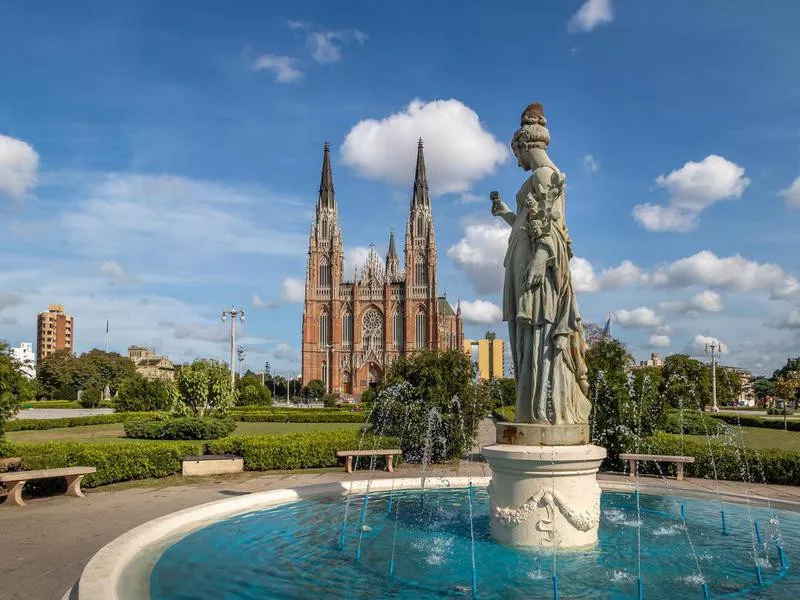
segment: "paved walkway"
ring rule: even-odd
[[[346,481],[350,476],[339,469],[307,473],[263,473],[247,472],[235,475],[185,479],[178,477],[106,487],[98,490],[87,490],[86,498],[80,500],[63,496],[29,500],[25,508],[0,507],[0,596],[4,600],[58,600],[78,578],[89,558],[108,542],[126,531],[151,519],[195,505],[248,493],[301,485]],[[732,499],[772,498],[774,505],[800,512],[800,487],[775,486],[758,484],[750,486],[734,482],[719,482],[719,491]],[[669,493],[679,490],[687,496],[718,492],[714,481],[688,479],[682,482],[643,477],[640,481],[642,491]],[[457,464],[431,469],[430,475],[490,475],[487,464],[476,461],[461,461]],[[601,487],[611,490],[630,490],[634,481],[623,475],[600,474]],[[401,465],[397,470],[397,477],[419,477],[419,466]],[[375,477],[388,478],[389,474],[381,471]],[[362,478],[367,474],[355,473],[353,477]]]

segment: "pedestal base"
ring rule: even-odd
[[[490,488],[490,522],[492,536],[498,541],[507,545],[540,548],[574,548],[588,546],[597,542],[600,513],[600,488],[596,480],[596,474],[606,453],[605,449],[591,444],[566,446],[528,446],[496,444],[483,447],[482,452],[493,473]]]

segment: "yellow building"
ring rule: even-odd
[[[478,340],[464,340],[463,345],[463,349],[466,354],[471,355],[473,346],[478,346],[477,351],[478,375],[481,380],[496,379],[504,378],[504,343],[502,339],[496,339],[494,332],[487,332],[486,338]]]

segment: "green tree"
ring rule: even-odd
[[[5,342],[0,341],[0,439],[4,435],[4,423],[16,413],[22,403],[34,400],[33,388],[30,382],[22,375],[16,362],[9,354],[8,347]]]
[[[122,382],[135,373],[135,365],[130,359],[115,352],[107,352],[97,349],[93,349],[88,352],[82,354],[78,357],[77,362],[80,371],[86,373],[89,379],[97,379],[102,391],[107,385],[113,395],[117,392]]]
[[[198,417],[224,415],[230,407],[234,404],[236,395],[230,384],[230,373],[226,364],[210,359],[199,359],[187,365],[183,365],[179,372],[176,383],[178,391],[178,397],[173,410],[178,414],[198,416]]]
[[[326,387],[324,382],[318,379],[314,379],[309,381],[307,385],[303,387],[302,392],[303,397],[309,399],[321,399],[326,393]]]
[[[37,370],[37,381],[40,392],[43,396],[52,399],[60,399],[75,400],[77,391],[73,382],[73,377],[76,367],[76,359],[70,351],[65,349],[56,351],[43,359],[39,364]]]
[[[267,387],[261,385],[260,377],[243,377],[237,385],[238,393],[237,404],[242,406],[253,405],[269,406],[272,402],[272,397],[270,391]]]
[[[129,412],[144,411],[166,411],[171,409],[177,398],[177,388],[173,382],[160,379],[149,379],[138,373],[134,373],[120,384],[118,392],[114,402],[117,410]]]
[[[490,408],[490,399],[485,386],[474,382],[475,371],[468,355],[458,350],[445,351],[425,350],[397,360],[388,368],[378,389],[370,420],[375,433],[399,437],[404,458],[408,462],[432,461],[436,462],[458,458],[471,450],[481,420],[486,417]]]
[[[633,358],[624,345],[613,337],[594,341],[586,353],[590,394],[593,405],[593,412],[590,419],[593,442],[608,449],[607,463],[617,467],[619,453],[637,448],[641,443],[642,438],[652,434],[664,418],[664,404],[658,389],[661,376],[661,368],[655,367],[633,369]]]
[[[662,370],[662,378],[659,390],[666,401],[672,408],[702,409],[711,403],[711,379],[709,366],[684,354],[674,354],[665,358]]]
[[[718,405],[727,406],[736,405],[741,391],[741,376],[735,371],[725,367],[717,366],[716,371],[716,383],[717,399]]]
[[[784,378],[788,376],[791,372],[800,372],[800,356],[795,358],[788,358],[786,364],[782,367],[774,372],[772,379],[776,381],[780,378]]]
[[[775,396],[777,393],[777,388],[776,381],[773,379],[759,376],[754,378],[752,384],[754,393],[759,400],[762,401],[768,396]]]

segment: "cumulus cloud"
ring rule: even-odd
[[[464,271],[478,293],[493,293],[502,288],[504,275],[502,267],[503,258],[505,254],[509,232],[508,226],[498,220],[490,223],[478,223],[467,225],[464,232],[464,236],[453,246],[448,249],[447,256],[455,262],[456,266]]]
[[[704,250],[693,255],[656,268],[650,278],[653,284],[660,287],[685,287],[693,285],[702,285],[730,291],[742,292],[763,289],[769,290],[773,297],[779,298],[792,296],[800,292],[800,283],[795,277],[788,275],[777,265],[748,260],[739,255],[734,255],[727,257],[718,257],[712,251]]]
[[[112,261],[105,261],[99,265],[98,270],[102,275],[113,281],[121,283],[134,283],[138,280],[126,271],[119,263]]]
[[[617,289],[630,285],[635,285],[647,281],[645,272],[628,260],[623,260],[618,266],[607,268],[597,275],[593,267],[587,259],[580,257],[573,257],[570,262],[573,285],[576,292],[596,292]]]
[[[282,281],[281,288],[281,297],[285,302],[302,303],[305,298],[305,285],[301,280],[294,278],[286,278]]]
[[[474,324],[490,324],[502,322],[502,309],[497,305],[489,301],[483,300],[478,300],[472,301],[462,300],[460,303],[462,314],[464,321]]]
[[[780,190],[778,193],[779,196],[784,198],[788,208],[800,208],[800,176],[798,176],[788,188]]]
[[[700,355],[705,353],[705,349],[707,345],[715,344],[717,347],[716,351],[720,354],[727,354],[729,350],[728,346],[715,337],[699,334],[695,336],[692,344],[690,345],[690,349],[693,351],[694,355]]]
[[[343,162],[364,176],[407,187],[413,182],[418,137],[424,140],[428,181],[433,194],[466,192],[474,182],[492,173],[509,155],[508,150],[481,123],[477,113],[457,99],[426,101],[414,99],[402,110],[382,119],[365,119],[356,124],[346,136],[341,151]]]
[[[655,347],[664,348],[670,346],[671,340],[669,336],[657,334],[654,334],[649,337],[648,342],[649,345]]]
[[[630,310],[622,309],[615,312],[613,321],[624,327],[631,328],[654,329],[663,324],[663,318],[657,315],[652,309],[643,306]]]
[[[583,157],[583,166],[585,170],[589,172],[594,173],[598,171],[600,167],[599,163],[597,162],[591,154],[588,154]]]
[[[361,270],[367,259],[371,250],[371,246],[355,246],[346,249],[345,254],[344,269],[346,278],[352,277],[355,268]],[[385,252],[377,248],[375,250],[379,257],[385,257]]]
[[[568,31],[572,33],[585,32],[590,32],[602,24],[612,22],[614,18],[613,6],[611,0],[586,0],[576,13],[571,17],[567,27]]]
[[[299,69],[300,61],[294,57],[270,54],[264,54],[257,57],[253,62],[252,67],[254,71],[269,71],[275,75],[275,80],[280,83],[287,83],[296,82],[303,78],[303,72]]]
[[[39,156],[31,145],[23,141],[0,133],[0,194],[4,194],[13,200],[21,200],[26,194],[31,189],[36,185]]]
[[[744,168],[718,155],[710,155],[699,162],[688,162],[682,167],[666,175],[659,175],[656,179],[656,185],[667,190],[670,195],[666,205],[646,203],[635,206],[633,210],[634,219],[643,227],[650,231],[670,231],[685,232],[694,229],[703,210],[722,200],[739,198],[750,183],[750,179],[744,176],[745,172]]]
[[[722,296],[714,290],[704,290],[688,300],[684,300],[666,301],[659,304],[660,309],[690,314],[704,312],[719,312],[723,310],[725,305]]]

